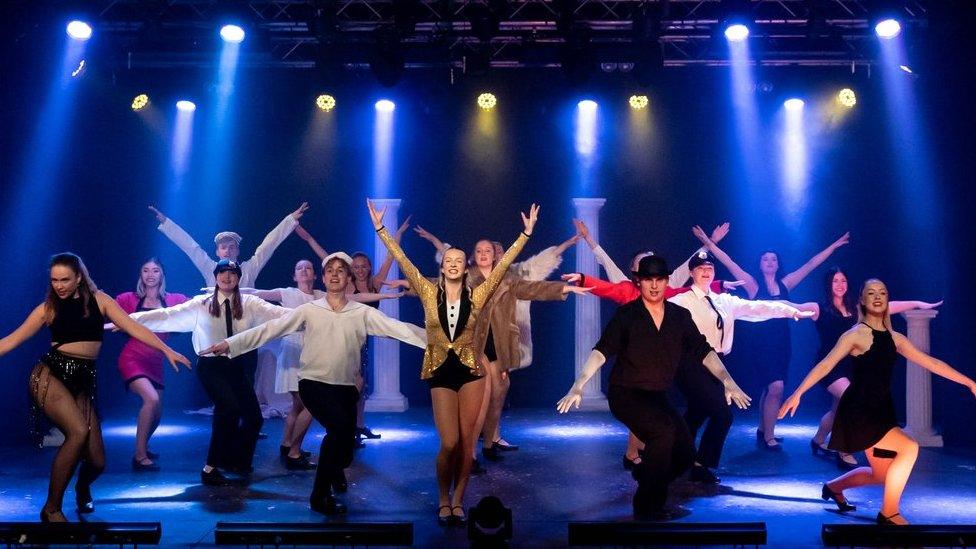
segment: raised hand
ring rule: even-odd
[[[290,214],[296,221],[300,219],[303,215],[309,208],[309,204],[307,202],[303,202],[295,211]]]
[[[166,358],[170,363],[174,370],[174,371],[179,372],[178,364],[183,364],[188,370],[192,368],[190,361],[183,355],[171,349],[164,352]]]
[[[792,418],[793,417],[800,403],[800,395],[795,392],[782,404],[778,414],[778,419],[784,419],[788,413]],[[976,389],[974,389],[974,394],[976,394]]]
[[[221,355],[227,355],[229,352],[229,343],[225,340],[224,340],[217,343],[206,349],[202,350],[197,354],[200,356],[204,356],[212,354],[220,356]]]
[[[576,228],[579,235],[581,237],[588,241],[590,238],[589,230],[585,223],[582,220],[573,218],[573,223]]]
[[[575,409],[579,409],[582,399],[582,390],[574,388],[561,399],[557,403],[556,408],[559,413],[566,413],[575,406]]]
[[[398,242],[400,241],[403,235],[410,226],[410,221],[413,215],[408,215],[408,216],[399,227],[395,233],[395,237]]]
[[[526,235],[531,235],[538,218],[539,206],[534,203],[530,206],[530,210],[528,216],[523,212],[520,212],[524,227],[524,231]]]
[[[700,226],[696,225],[692,229],[693,235],[705,245],[707,246],[712,242],[708,236]]]
[[[569,284],[579,284],[582,279],[582,275],[579,273],[568,273],[560,276],[561,279]]]
[[[372,222],[375,230],[380,230],[383,226],[383,217],[386,211],[386,207],[381,210],[376,210],[371,201],[367,198],[367,205]]]
[[[730,222],[724,222],[716,227],[712,232],[710,238],[712,242],[717,243],[723,239],[727,235],[730,230]]]
[[[167,218],[163,213],[153,206],[149,205],[148,207],[150,211],[152,211],[155,215],[158,221],[161,223],[165,222]]]
[[[850,235],[849,231],[845,233],[830,246],[835,249],[840,247],[849,243]]]

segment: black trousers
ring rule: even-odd
[[[634,511],[653,511],[662,509],[666,502],[669,484],[691,467],[694,460],[694,444],[684,421],[670,402],[664,391],[652,391],[615,385],[611,385],[607,393],[611,413],[645,444],[641,463],[635,466],[632,474],[639,484],[634,497]]]
[[[311,501],[321,501],[331,490],[331,481],[340,473],[351,464],[354,450],[357,409],[357,404],[360,395],[355,386],[335,385],[302,378],[299,382],[299,394],[304,405],[315,419],[326,429],[326,435],[321,443],[319,460],[312,492],[310,496]]]
[[[699,443],[695,461],[704,466],[711,468],[718,467],[722,451],[733,420],[732,411],[726,402],[724,387],[702,364],[686,361],[679,367],[675,382],[687,402],[687,408],[684,419],[693,441],[697,439],[699,429],[707,422]]]
[[[232,359],[225,357],[199,357],[196,370],[205,391],[214,404],[211,436],[207,460],[208,465],[246,472],[251,470],[256,445],[263,420],[260,407],[252,383],[247,376],[257,359],[257,352],[253,351]]]

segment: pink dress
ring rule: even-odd
[[[129,338],[119,355],[118,366],[119,370],[126,387],[134,380],[140,378],[148,378],[157,389],[163,389],[163,368],[165,360],[163,353],[133,338]],[[126,292],[116,297],[116,301],[125,312],[129,314],[142,310],[147,310],[140,307],[140,299],[135,292]],[[165,300],[165,307],[172,307],[188,300],[187,296],[177,293],[168,293]],[[170,334],[164,333],[155,334],[165,342]]]

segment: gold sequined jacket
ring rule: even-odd
[[[417,294],[423,306],[425,317],[425,326],[428,340],[421,372],[421,379],[429,379],[445,361],[452,349],[464,365],[471,369],[474,375],[481,376],[485,373],[476,359],[474,334],[477,316],[505,275],[510,265],[521,251],[529,238],[523,232],[507,251],[485,281],[470,290],[470,312],[462,326],[458,326],[455,332],[455,337],[451,341],[446,324],[447,313],[444,306],[445,300],[439,298],[440,289],[437,283],[427,279],[407,257],[400,246],[384,226],[377,232],[379,237],[397,262],[403,274]]]

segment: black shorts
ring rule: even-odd
[[[465,384],[481,379],[481,376],[474,375],[469,367],[463,364],[453,351],[448,354],[448,357],[442,365],[435,370],[433,376],[426,380],[429,388],[445,388],[457,392]]]

